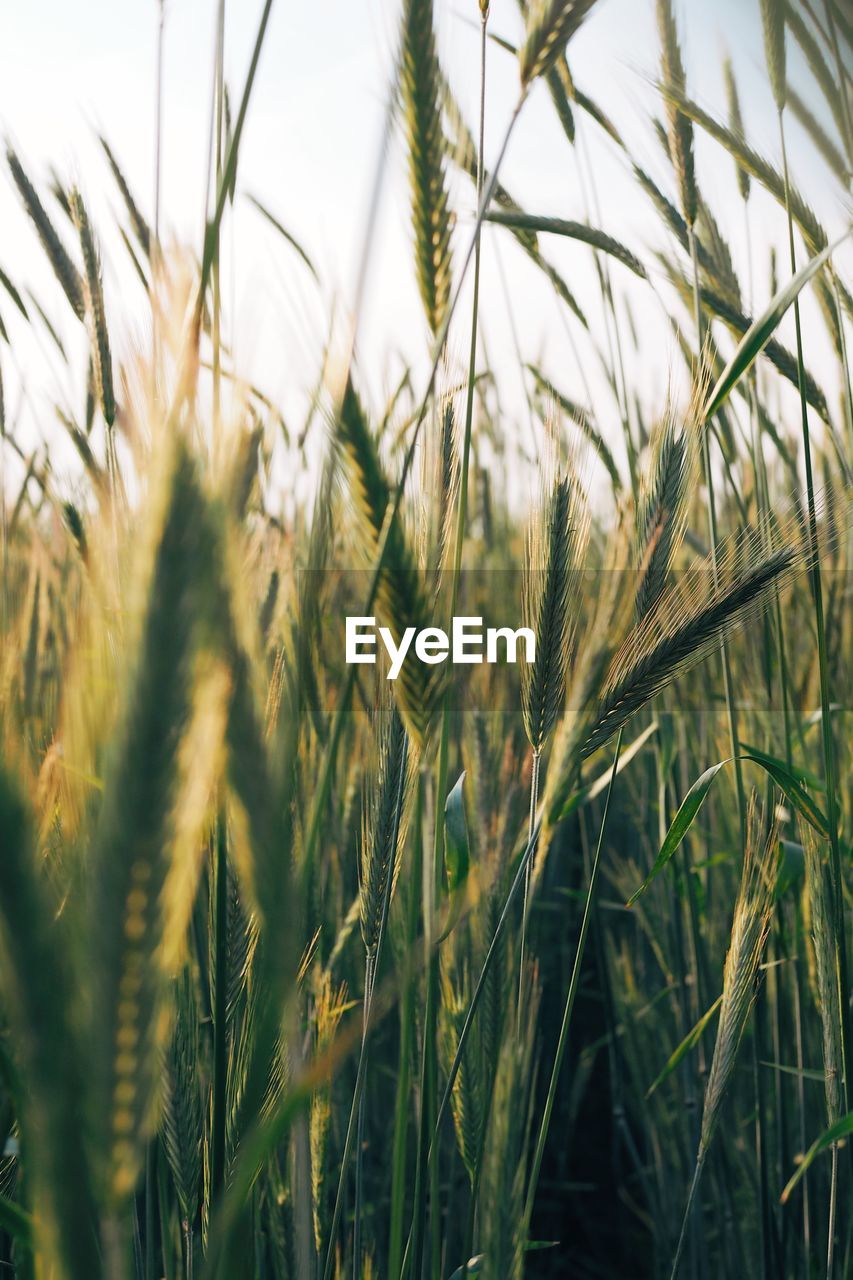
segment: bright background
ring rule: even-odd
[[[297,430],[318,370],[332,309],[352,302],[401,8],[394,0],[276,0],[241,151],[237,201],[225,231],[227,334],[238,369],[268,392]],[[108,318],[119,355],[144,340],[145,299],[109,217],[124,213],[94,136],[104,131],[145,213],[153,208],[156,0],[32,0],[0,8],[0,126],[16,147],[30,175],[44,183],[51,168],[81,183],[103,241]],[[533,448],[517,356],[542,363],[561,390],[582,404],[590,397],[606,437],[619,441],[618,414],[586,337],[575,320],[561,318],[550,287],[501,229],[487,228],[484,242],[481,361],[495,369],[509,436],[528,452]],[[655,215],[626,171],[626,161],[585,114],[577,110],[578,147],[569,148],[541,84],[525,109],[502,171],[503,182],[529,212],[587,220],[625,241],[661,282],[653,251],[666,243]],[[216,0],[166,0],[163,220],[169,235],[200,250],[204,211]],[[605,106],[638,162],[672,195],[671,173],[650,124],[660,105],[653,84],[659,62],[653,0],[602,0],[570,48],[570,65],[578,86]],[[359,375],[375,405],[382,405],[408,360],[423,379],[428,341],[412,265],[405,159],[398,136],[388,156],[368,294],[359,329]],[[690,94],[724,118],[723,52],[733,56],[749,141],[776,163],[779,152],[776,118],[764,72],[758,0],[681,0],[678,9]],[[1,350],[9,423],[28,450],[41,441],[50,446],[56,469],[71,462],[70,449],[55,426],[54,402],[80,410],[82,354],[69,376],[43,330],[34,339],[0,292],[0,312],[14,342]],[[668,311],[688,322],[664,288],[661,301],[614,263],[613,283],[629,300],[643,349],[628,373],[650,413],[661,411],[670,380],[682,376]],[[51,275],[4,167],[0,185],[0,263],[17,284],[30,286],[72,351],[85,341]],[[473,129],[476,116],[479,17],[476,0],[438,0],[439,52]],[[730,159],[698,134],[698,177],[746,279],[745,230]],[[796,180],[832,234],[850,218],[813,149],[791,119],[791,150]],[[588,312],[596,342],[604,346],[601,305],[588,249],[550,237],[542,244]],[[239,100],[261,9],[260,0],[228,0],[225,70],[233,104]],[[767,300],[769,245],[784,246],[784,218],[779,208],[754,185],[750,213],[757,306]],[[496,45],[489,46],[487,150],[494,155],[517,90],[516,61]],[[244,197],[256,193],[305,247],[319,270],[321,287]],[[461,258],[474,204],[471,185],[457,177],[451,181],[459,220],[454,249]],[[808,364],[835,394],[821,324],[807,325]],[[494,0],[489,29],[515,42],[521,30],[516,0]],[[808,77],[789,37],[791,72],[808,98]],[[451,347],[460,358],[467,343],[465,319],[454,330]],[[15,488],[16,461],[9,458],[6,483]],[[817,95],[809,103],[824,120]]]

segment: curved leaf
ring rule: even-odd
[[[672,1072],[697,1042],[719,1008],[722,1001],[722,992],[688,1033],[671,1055],[663,1069],[645,1093],[646,1100]]]
[[[703,420],[708,420],[716,414],[739,381],[749,370],[774,333],[785,313],[808,282],[824,267],[834,251],[849,236],[849,230],[835,242],[809,261],[774,297],[762,315],[754,321],[742,338],[733,356],[724,369],[709,396],[702,414]]]
[[[819,1154],[853,1132],[853,1112],[849,1112],[823,1133],[812,1145],[804,1156],[797,1169],[785,1187],[780,1198],[783,1205],[788,1200],[789,1196],[815,1159]]]
[[[741,759],[748,760],[762,767],[784,794],[793,806],[825,840],[830,838],[829,825],[826,816],[785,765],[773,758],[760,753],[747,752],[742,754]]]
[[[714,764],[696,780],[687,793],[668,831],[654,865],[640,887],[627,902],[626,906],[631,907],[670,860],[680,845],[701,807],[716,776],[729,759]]]

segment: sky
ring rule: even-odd
[[[225,230],[226,335],[241,373],[257,382],[297,426],[317,374],[331,309],[351,306],[362,253],[400,11],[399,0],[275,0],[241,151],[237,198]],[[121,206],[94,138],[105,133],[144,211],[152,210],[157,0],[31,0],[0,7],[0,124],[34,177],[44,181],[52,167],[83,189],[97,226],[108,228]],[[484,233],[481,360],[496,369],[502,404],[522,450],[530,447],[519,360],[539,362],[566,395],[596,408],[606,437],[618,439],[618,418],[582,331],[559,314],[551,291],[502,230],[488,227]],[[568,147],[542,87],[537,85],[514,135],[502,172],[503,181],[529,212],[589,221],[621,239],[647,264],[657,285],[654,250],[662,245],[660,227],[625,172],[625,163],[588,118],[579,118],[579,146]],[[169,238],[200,248],[204,217],[216,0],[165,0],[163,220]],[[424,383],[429,341],[414,279],[404,152],[397,137],[386,162],[358,343],[359,374],[376,406],[390,393],[406,361]],[[653,0],[601,0],[569,50],[578,86],[606,107],[638,161],[671,193],[671,178],[649,121],[660,105],[653,85],[658,57]],[[764,75],[758,0],[676,0],[691,95],[723,116],[722,55],[732,53],[751,143],[775,161],[779,153],[775,115]],[[72,462],[55,424],[54,402],[79,406],[81,356],[68,374],[45,332],[25,333],[2,295],[0,313],[14,341],[1,351],[8,414],[27,449],[45,441],[57,470]],[[84,340],[67,311],[5,172],[0,177],[0,264],[18,285],[30,286],[73,353]],[[613,282],[630,302],[643,347],[628,373],[650,412],[659,412],[678,366],[665,289],[658,300],[616,264]],[[478,85],[477,0],[437,0],[439,54],[471,124],[475,120]],[[145,302],[118,237],[105,233],[102,243],[107,310],[119,354],[144,341]],[[730,160],[702,137],[696,146],[699,175],[740,266],[745,264],[745,230]],[[797,181],[831,232],[850,218],[820,163],[793,122],[790,148]],[[262,6],[261,0],[227,0],[226,77],[233,101],[239,98]],[[514,58],[493,43],[488,54],[486,149],[494,156],[518,89]],[[784,223],[778,208],[759,192],[750,204],[756,303],[767,302],[769,245],[783,246]],[[587,306],[596,341],[605,341],[589,251],[551,238],[546,251]],[[319,285],[246,199],[249,193],[261,199],[306,249],[318,268]],[[473,211],[472,188],[455,176],[450,183],[459,218],[454,243],[457,262],[465,249]],[[521,33],[517,0],[493,0],[489,29],[515,42]],[[818,373],[826,354],[819,325],[806,307],[813,365]],[[451,350],[462,358],[467,320],[451,336]],[[15,480],[15,458],[6,459],[7,484]],[[792,75],[803,72],[792,51]]]

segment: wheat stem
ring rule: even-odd
[[[364,1090],[359,1098],[355,1162],[355,1193],[352,1254],[353,1280],[360,1280],[361,1272],[361,1225],[363,1166],[363,1152],[366,1106]],[[361,1053],[365,1062],[365,1072],[367,1065],[367,1036],[374,979],[373,958],[369,952],[365,958],[363,1017]]]
[[[687,1236],[687,1231],[692,1222],[694,1214],[694,1203],[704,1167],[706,1152],[702,1150],[696,1163],[678,1241],[671,1271],[670,1280],[677,1280],[681,1260]]]
[[[844,1111],[847,1097],[847,1068],[849,1060],[849,1001],[847,971],[842,869],[835,785],[834,749],[822,582],[808,412],[804,391],[804,359],[799,300],[795,299],[794,310],[803,449],[806,478],[808,526],[810,551],[809,568],[815,612],[821,717],[821,729],[830,841],[837,979],[840,1005]],[[790,196],[790,185],[783,113],[779,111],[779,124],[788,227],[788,245],[792,272],[796,272],[796,254]]]
[[[481,13],[480,34],[480,79],[477,166],[478,215],[473,237],[474,277],[463,442],[450,592],[449,615],[451,620],[456,613],[465,531],[473,419],[478,327],[482,222],[488,202],[483,192],[486,77],[486,37],[488,13]],[[428,962],[424,1035],[421,1074],[421,1112],[416,1163],[412,1235],[413,1277],[421,1275],[426,1198],[425,1172],[433,1175],[430,1200],[433,1208],[433,1222],[437,1225],[437,1166],[434,1175],[427,1162],[427,1143],[434,1119],[437,1060],[435,1040],[437,1026],[436,1011],[438,996],[438,958],[430,953]],[[442,703],[441,728],[436,777],[433,859],[434,894],[440,893],[442,856],[442,806],[446,790],[449,753],[449,692],[445,691]],[[450,301],[443,330],[445,339],[456,297]],[[492,195],[500,162],[494,168],[487,195]],[[426,945],[431,952],[432,939],[427,936]],[[470,260],[470,249],[464,265]]]
[[[727,644],[724,639],[722,646],[722,665],[731,750],[735,763],[735,774],[741,837],[745,835],[746,804],[738,737],[737,716],[733,692],[730,663]],[[719,536],[710,448],[710,424],[705,424],[702,435],[702,456],[708,499],[709,536],[712,573],[716,587],[718,580],[718,564],[717,555]],[[699,354],[699,367],[701,371],[703,357],[703,334],[699,282],[699,271],[696,236],[693,226],[687,225],[693,276],[694,316]]]

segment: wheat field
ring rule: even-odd
[[[318,279],[312,256],[288,228],[286,192],[274,209],[243,187],[241,163],[274,0],[259,2],[244,79],[226,84],[226,0],[217,0],[204,239],[179,242],[159,194],[134,190],[106,132],[97,140],[113,216],[94,217],[86,175],[5,141],[5,173],[22,228],[47,269],[36,284],[0,253],[2,584],[0,678],[0,1266],[21,1280],[518,1280],[522,1277],[838,1280],[853,1273],[848,936],[851,916],[851,372],[850,183],[853,170],[853,13],[847,0],[744,0],[764,36],[748,92],[723,53],[716,106],[693,94],[683,49],[699,1],[643,0],[658,33],[646,156],[633,155],[603,85],[586,82],[573,43],[602,31],[609,0],[463,0],[478,52],[463,105],[447,69],[433,0],[396,2],[383,151],[365,139],[363,203],[373,209],[395,154],[403,157],[408,265],[423,318],[422,352],[383,404],[358,342],[361,298],[332,315],[300,423],[240,367],[224,245],[236,205],[249,200],[288,270]],[[506,187],[505,156],[525,150],[530,107],[552,114],[562,162],[583,143],[592,184],[600,157],[619,165],[648,236],[618,237],[598,200],[533,214],[524,191]],[[392,643],[467,616],[532,633],[536,659],[452,666],[412,648],[396,670],[345,660],[345,617],[372,618]],[[545,366],[523,330],[509,360],[526,436],[521,446],[484,338],[497,242],[582,358]],[[32,449],[20,429],[22,344],[36,338],[40,404],[53,406]],[[666,319],[676,365],[650,398],[640,300]],[[102,268],[106,247],[129,268],[144,322]],[[777,125],[769,149],[752,137],[749,105],[762,94]],[[490,83],[515,64],[512,111],[491,112]],[[375,226],[367,219],[359,289],[369,290]],[[170,7],[157,0],[150,21],[167,48]]]

